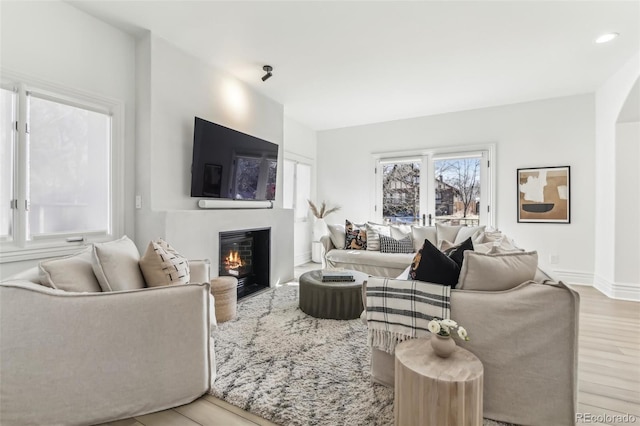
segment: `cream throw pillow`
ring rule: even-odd
[[[367,222],[365,226],[367,237],[367,250],[372,251],[380,251],[380,235],[383,235],[389,237],[391,236],[391,231],[389,225],[383,225]]]
[[[411,228],[414,251],[416,252],[420,250],[424,244],[425,239],[429,240],[434,246],[438,246],[436,227],[432,226],[412,226]]]
[[[132,290],[145,288],[145,281],[138,265],[139,257],[139,253],[136,246],[127,236],[124,236],[117,240],[104,243],[95,243],[93,249],[93,271],[101,287],[104,292],[111,291]]]
[[[499,291],[507,290],[515,287],[526,281],[533,280],[536,274],[538,262],[538,255],[536,251],[511,253],[487,254],[466,250],[464,254],[464,259],[456,289],[470,290]]]
[[[411,225],[397,224],[393,225],[390,225],[391,233],[391,237],[397,240],[401,240],[407,236],[411,236],[412,232],[412,230]],[[419,246],[422,247],[422,245]]]
[[[436,223],[436,229],[438,245],[441,241],[446,240],[450,242],[456,242],[456,237],[458,233],[462,227],[461,225],[454,226],[439,224],[441,223]]]
[[[340,224],[327,224],[330,232],[330,238],[335,248],[344,249],[346,242],[345,230],[345,226]]]
[[[463,242],[469,238],[471,238],[473,242],[478,236],[484,232],[486,226],[482,226],[463,226],[458,232],[454,241],[453,240],[454,244],[458,244]]]
[[[42,261],[39,264],[40,281],[45,285],[53,288],[71,292],[102,292],[101,287],[93,271],[92,262],[92,247],[87,248],[74,255]]]
[[[190,270],[188,260],[179,254],[175,249],[162,239],[149,242],[146,252],[139,261],[139,265],[144,277],[147,287],[153,287],[177,284],[187,284],[190,280]]]

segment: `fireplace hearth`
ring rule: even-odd
[[[259,229],[239,230],[219,233],[220,246],[219,276],[232,276],[238,279],[237,295],[239,299],[262,289],[269,287],[270,267],[270,228]]]

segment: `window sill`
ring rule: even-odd
[[[3,247],[0,252],[0,264],[7,263],[31,260],[43,259],[70,255],[74,254],[91,245],[91,242],[83,241],[84,242],[65,243],[62,245],[58,243],[54,244],[41,244],[23,248],[12,246]]]

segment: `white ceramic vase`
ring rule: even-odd
[[[316,218],[314,222],[313,229],[313,241],[320,241],[321,237],[327,234],[328,230],[328,228],[324,218]]]

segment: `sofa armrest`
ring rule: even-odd
[[[324,253],[326,253],[335,248],[336,248],[333,243],[329,235],[325,235],[320,238],[320,242],[322,243],[322,248],[323,246]]]
[[[209,320],[209,283],[157,287],[128,291],[100,293],[70,293],[18,281],[0,284],[0,400],[0,418],[8,424],[92,424],[130,417],[189,403],[209,390],[215,377],[215,366]]]
[[[202,260],[189,260],[190,274],[190,283],[210,283],[211,271],[211,263],[209,259]]]
[[[322,249],[321,257],[322,263],[322,269],[327,268],[326,254],[331,250],[336,248],[335,247],[329,235],[325,235],[320,238],[320,241]]]

